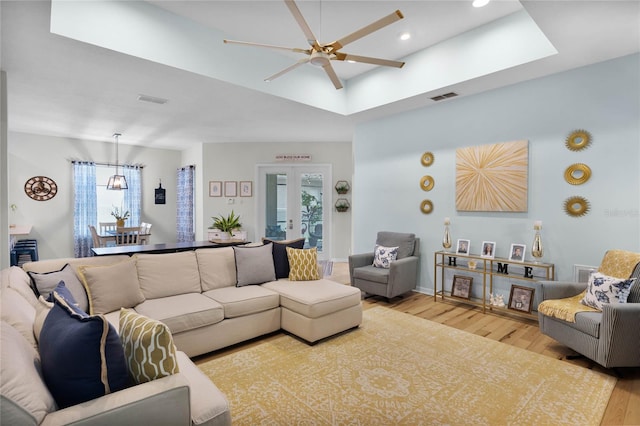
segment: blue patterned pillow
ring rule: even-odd
[[[387,247],[379,245],[375,246],[373,266],[375,267],[389,269],[390,267],[390,263],[397,259],[398,251],[399,247]]]
[[[628,279],[623,279],[611,277],[598,272],[593,272],[590,276],[589,281],[585,295],[581,301],[582,304],[602,311],[602,305],[609,303],[626,303],[632,286],[636,278]]]
[[[54,305],[45,320],[41,331],[39,345],[41,360],[42,373],[48,388],[60,408],[72,406],[128,387],[129,383],[128,369],[120,339],[116,331],[102,315],[89,316],[77,307],[68,303],[58,293],[53,292]]]

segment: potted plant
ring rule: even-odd
[[[233,210],[230,214],[226,216],[221,215],[211,218],[214,220],[213,224],[208,228],[219,231],[219,233],[213,233],[213,239],[228,239],[234,236],[234,231],[239,230],[242,226],[239,216],[235,214]]]
[[[130,214],[129,210],[125,211],[123,207],[119,208],[115,206],[114,205],[111,215],[115,217],[116,219],[116,226],[119,227],[124,227],[125,221],[125,220],[129,218]]]
[[[346,212],[350,208],[350,204],[347,199],[343,198],[338,198],[335,204],[335,207],[338,212]]]
[[[343,180],[341,180],[336,183],[335,188],[337,193],[340,194],[347,194],[350,188],[350,186],[348,182]]]

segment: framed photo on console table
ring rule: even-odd
[[[462,298],[467,300],[471,298],[471,290],[473,279],[472,277],[458,275],[454,275],[453,280],[451,294],[454,297]]]
[[[458,239],[457,241],[456,250],[456,254],[460,254],[467,255],[470,253],[470,240],[466,239]]]
[[[496,257],[495,256],[495,249],[496,243],[491,241],[483,241],[481,255],[481,257],[492,258]]]
[[[529,287],[525,287],[516,285],[512,285],[511,288],[509,301],[508,308],[514,310],[529,313],[531,314],[534,297],[535,289]]]
[[[523,262],[525,258],[525,254],[526,246],[525,244],[511,244],[509,258],[507,258],[511,261]]]

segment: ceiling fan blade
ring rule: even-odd
[[[354,32],[326,46],[332,47],[334,52],[347,45],[363,37],[397,21],[404,18],[400,10],[396,10],[396,11]]]
[[[402,68],[405,62],[376,58],[356,55],[348,54],[340,52],[335,52],[335,60],[344,61],[352,61],[360,63],[364,63],[376,65],[387,66],[391,67]]]
[[[225,39],[223,43],[244,45],[256,47],[262,47],[274,49],[284,50],[292,52],[299,53],[310,54],[312,50],[308,49],[292,48],[280,46],[273,45],[248,42],[243,41],[229,40]]]
[[[304,64],[309,62],[310,58],[308,57],[300,60],[294,64],[275,74],[271,76],[264,79],[264,81],[269,82],[298,67]]]
[[[330,63],[325,64],[323,68],[331,80],[337,90],[343,88],[342,84],[335,71]]]
[[[309,44],[316,50],[320,50],[320,45],[312,31],[304,18],[294,0],[284,0],[286,4],[299,26],[302,30]]]

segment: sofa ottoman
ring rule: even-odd
[[[280,294],[281,316],[281,328],[311,343],[358,326],[362,323],[361,291],[357,288],[322,279],[311,281],[290,281],[286,279],[280,280],[266,283],[261,285]]]

